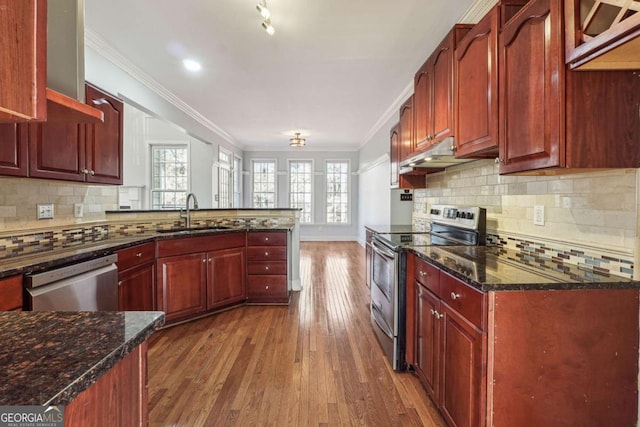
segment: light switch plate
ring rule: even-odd
[[[545,222],[544,211],[544,206],[542,205],[536,205],[534,206],[533,217],[533,221],[534,225],[544,226]]]
[[[49,203],[45,204],[37,204],[37,218],[40,219],[53,219],[54,217],[54,204],[52,203]]]

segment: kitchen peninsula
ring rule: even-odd
[[[0,339],[3,344],[0,354],[0,405],[65,405],[65,426],[136,425],[147,425],[147,338],[164,323],[164,313],[158,312],[0,312]]]

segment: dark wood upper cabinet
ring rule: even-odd
[[[86,124],[53,121],[44,123],[29,124],[29,177],[85,182],[111,184],[122,184],[123,129],[123,103],[116,98],[90,85],[86,85],[87,102],[92,103],[104,116],[104,123]]]
[[[498,156],[498,77],[499,73],[498,62],[498,34],[502,24],[512,17],[524,4],[526,0],[505,0],[498,3],[481,21],[476,24],[458,44],[455,51],[455,109],[454,113],[456,157],[486,158]]]
[[[399,133],[400,137],[399,142],[399,162],[405,160],[413,154],[415,148],[414,143],[415,142],[414,135],[414,97],[412,94],[404,103],[401,107],[399,113]]]
[[[456,24],[418,71],[414,78],[414,101],[415,151],[420,152],[425,150],[431,145],[453,136],[454,122],[453,116],[454,108],[454,51],[458,43],[473,26],[465,24]]]
[[[0,72],[0,122],[8,122],[37,120],[41,121],[47,119],[46,70],[46,37],[47,29],[46,16],[47,0],[0,0],[0,56],[2,63]]]
[[[632,71],[568,71],[564,61],[564,34],[562,2],[549,0],[532,0],[504,26],[499,36],[499,89],[500,93],[499,114],[500,173],[556,173],[598,168],[635,168],[640,166],[640,151],[637,146],[640,139],[640,120],[638,116],[640,81]]]
[[[31,177],[83,182],[85,178],[83,171],[85,159],[85,125],[69,123],[47,123],[29,124],[29,176]]]
[[[86,176],[86,182],[113,184],[122,184],[123,179],[122,172],[123,140],[123,123],[124,109],[123,102],[107,93],[87,83],[86,88],[86,102],[104,113],[104,123],[86,124],[86,168],[89,172]]]
[[[566,35],[566,62],[572,69],[589,70],[635,70],[640,69],[640,16],[638,12],[640,4],[637,0],[628,1],[608,0],[565,0],[565,20],[567,28]]]
[[[399,123],[391,128],[390,135],[390,184],[392,188],[397,188],[399,183],[399,150],[400,146]]]
[[[499,10],[497,5],[468,33],[455,50],[455,62],[456,66],[455,83],[456,90],[455,115],[455,133],[456,157],[497,157],[498,145],[498,80],[497,53]]]
[[[27,156],[28,146],[28,128],[26,124],[0,124],[0,175],[5,175],[26,177],[28,172],[28,161]]]

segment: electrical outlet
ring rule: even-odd
[[[544,226],[545,222],[544,211],[544,206],[542,205],[536,205],[534,206],[533,215],[533,221],[534,225]]]
[[[77,218],[82,218],[83,216],[83,207],[82,203],[75,203],[74,206],[74,217]]]
[[[46,204],[37,204],[37,218],[40,219],[53,219],[54,217],[54,206],[51,202]]]

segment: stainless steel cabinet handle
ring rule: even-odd
[[[426,273],[423,271],[419,271],[419,275],[422,277],[426,276]]]
[[[438,320],[442,318],[443,316],[444,318],[444,314],[442,314],[436,311],[435,314],[436,319]]]
[[[265,256],[268,256],[269,254],[269,252],[265,252]]]
[[[434,309],[430,309],[432,315],[435,315],[436,311]]]
[[[269,241],[269,238],[267,237],[265,237],[265,241]]]
[[[205,259],[204,257],[202,260],[203,263],[206,263],[207,261],[206,257]]]
[[[265,266],[265,270],[269,270],[269,266]]]
[[[95,175],[95,171],[94,170],[90,170],[89,172],[91,176],[92,174],[92,176]]]
[[[138,253],[136,253],[136,257],[140,258],[143,254],[140,252]]]
[[[452,291],[450,295],[453,300],[456,300],[460,298],[460,294],[453,292]]]
[[[269,288],[268,284],[266,287],[265,285],[265,290],[268,290]]]
[[[82,169],[81,172],[82,173],[86,175],[87,174],[89,174],[89,170],[85,168],[86,169]]]

